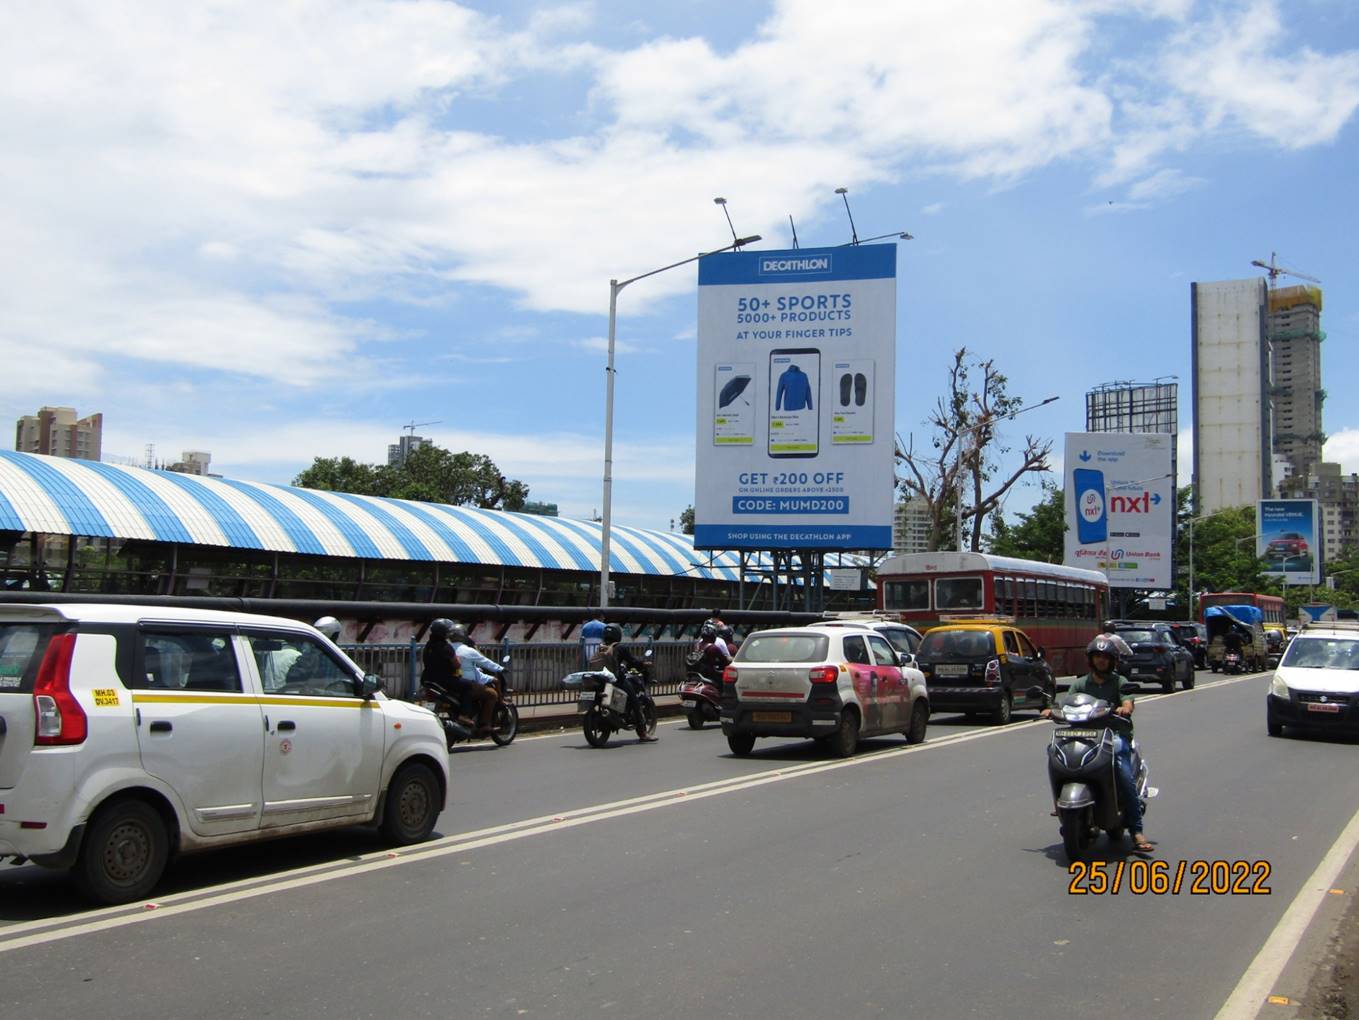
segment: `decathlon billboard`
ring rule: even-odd
[[[699,262],[697,443],[694,546],[711,549],[890,549],[894,488],[894,420],[896,249],[893,244],[714,254]]]
[[[1065,449],[1065,508],[1066,512],[1065,565],[1102,570],[1113,587],[1167,590],[1172,587],[1172,558],[1176,500],[1171,465],[1172,435],[1140,433],[1067,433]]]
[[[1257,501],[1257,554],[1264,563],[1262,571],[1265,575],[1281,577],[1287,585],[1315,585],[1319,583],[1319,568],[1321,555],[1317,500],[1308,499],[1270,499]]]

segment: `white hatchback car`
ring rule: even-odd
[[[1267,731],[1270,736],[1283,736],[1285,726],[1308,730],[1353,734],[1359,733],[1359,621],[1310,622],[1292,639],[1272,677],[1267,699]]]
[[[107,903],[129,902],[149,894],[174,854],[341,826],[374,823],[396,844],[419,842],[430,836],[450,787],[446,737],[432,712],[380,694],[379,684],[313,628],[287,619],[236,613],[110,605],[0,605],[0,858],[28,859],[45,866],[69,868],[90,896]]]
[[[746,638],[724,676],[720,721],[733,755],[749,754],[757,737],[809,737],[839,756],[853,755],[860,737],[900,732],[912,743],[924,741],[930,709],[924,674],[873,628],[862,624],[842,622],[755,632]]]

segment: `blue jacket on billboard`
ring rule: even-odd
[[[777,383],[775,410],[797,411],[814,408],[809,378],[797,365],[793,364],[783,372]]]

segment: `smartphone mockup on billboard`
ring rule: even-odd
[[[831,404],[831,441],[833,445],[870,444],[874,442],[874,362],[870,359],[850,359],[834,361],[829,382],[828,400]]]
[[[774,349],[769,357],[770,399],[768,426],[768,453],[770,457],[815,458],[819,452],[821,403],[820,392],[820,351],[814,348]]]
[[[1084,469],[1074,469],[1073,476],[1078,540],[1082,545],[1107,541],[1108,535],[1103,471]]]
[[[753,404],[755,391],[755,367],[754,363],[720,363],[715,366],[713,444],[717,446],[751,446],[754,442],[756,413]]]

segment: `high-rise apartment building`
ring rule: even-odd
[[[924,552],[929,551],[929,542],[931,531],[931,519],[928,507],[924,501],[917,498],[909,498],[896,504],[894,509],[893,530],[893,554]],[[952,543],[951,534],[947,540]]]
[[[430,443],[429,439],[411,434],[400,436],[398,444],[388,444],[388,466],[396,467],[403,466],[412,452]]]
[[[1322,405],[1325,395],[1321,385],[1320,345],[1324,335],[1319,328],[1323,293],[1315,286],[1288,286],[1269,290],[1267,331],[1272,361],[1273,451],[1287,461],[1286,474],[1291,477],[1306,476],[1322,461]]]
[[[102,436],[102,414],[98,413],[78,419],[75,409],[67,407],[43,407],[34,415],[27,415],[17,420],[15,449],[22,452],[96,461],[100,460]]]
[[[1195,513],[1205,514],[1231,507],[1254,505],[1258,499],[1273,495],[1269,346],[1266,340],[1267,289],[1263,279],[1191,283],[1193,391],[1193,442]]]

